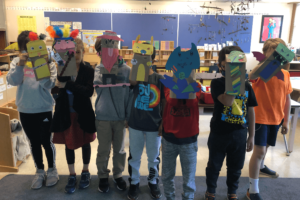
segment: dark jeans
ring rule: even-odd
[[[91,146],[89,142],[88,144],[84,144],[81,148],[82,148],[82,154],[83,164],[88,164],[90,163],[91,151]],[[66,145],[65,153],[66,151],[66,156],[68,165],[74,164],[75,162],[75,150],[71,149],[68,149]]]
[[[31,114],[27,113],[21,113],[20,111],[20,120],[22,124],[24,130],[26,134],[30,141],[32,153],[36,168],[39,169],[44,169],[43,159],[43,155],[41,146],[45,147],[44,148],[48,163],[48,168],[52,168],[55,167],[55,156],[56,154],[55,147],[52,141],[52,135],[50,131],[50,127],[52,120],[52,112],[50,111],[51,112],[35,113]]]
[[[226,155],[227,174],[227,178],[228,194],[236,194],[236,191],[238,188],[239,179],[241,174],[241,169],[243,168],[244,164],[246,149],[247,129],[243,129],[229,133],[222,133],[224,134],[216,133],[210,133],[208,141],[209,155],[209,159],[206,170],[206,177],[207,191],[210,193],[215,193],[217,186],[217,180],[219,176],[219,173],[222,167]]]

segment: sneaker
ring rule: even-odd
[[[249,200],[263,200],[263,199],[260,195],[259,193],[254,194],[250,194],[249,192],[249,188],[247,191],[247,195],[246,195]]]
[[[79,185],[79,189],[83,189],[89,187],[90,183],[91,177],[90,173],[87,171],[81,173],[81,177]]]
[[[100,178],[98,190],[100,191],[98,192],[105,193],[109,191],[109,187],[108,178]]]
[[[204,198],[206,200],[215,200],[215,194],[214,193],[210,193],[206,191]]]
[[[127,185],[125,181],[121,176],[120,178],[114,179],[115,184],[116,182],[117,188],[118,189],[122,191],[125,191],[127,187]]]
[[[239,200],[239,199],[236,194],[227,194],[227,200]]]
[[[43,185],[44,180],[45,182],[45,177],[46,175],[44,170],[42,169],[37,169],[35,176],[35,177],[32,182],[31,189],[35,189],[33,190],[40,189]]]
[[[159,199],[162,195],[160,191],[159,184],[158,186],[159,181],[157,178],[157,182],[156,184],[152,184],[149,182],[148,181],[148,186],[150,190],[151,197],[155,199]]]
[[[68,179],[68,182],[65,188],[65,192],[69,194],[71,194],[75,192],[76,188],[77,181],[76,176],[77,175],[70,175]]]
[[[47,173],[46,186],[49,187],[56,185],[59,180],[59,178],[58,173],[56,168],[49,168],[47,171]]]
[[[262,174],[268,176],[272,178],[278,178],[279,176],[280,175],[276,172],[270,169],[269,169],[265,164],[263,169],[260,169],[260,174]]]
[[[137,200],[139,196],[140,191],[139,188],[139,183],[135,185],[131,184],[130,185],[130,186],[127,197],[128,197],[129,200]]]

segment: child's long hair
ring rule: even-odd
[[[266,53],[270,50],[275,50],[280,43],[286,46],[287,46],[284,40],[283,40],[279,38],[274,38],[276,39],[269,39],[264,42],[264,45],[262,50],[263,50],[264,55],[266,55]],[[285,70],[289,70],[290,66],[289,62],[288,65],[287,63],[284,67]]]

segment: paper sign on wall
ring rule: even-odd
[[[151,56],[149,55],[134,54],[134,56],[132,60],[131,61],[132,65],[132,69],[130,75],[130,80],[135,81],[139,81],[148,82],[149,71],[151,64],[152,66]]]
[[[73,22],[73,29],[82,29],[82,22]]]
[[[18,30],[19,34],[23,31],[28,31],[37,32],[36,17],[37,16],[18,16]]]
[[[6,85],[4,84],[5,85],[1,85],[0,88],[0,92],[2,92],[6,90]]]
[[[225,79],[225,86],[226,94],[235,96],[240,94],[244,96],[245,90],[245,69],[246,57],[244,53],[239,51],[233,51],[229,54],[226,54],[226,59],[225,72],[226,70]]]
[[[173,70],[173,77],[171,77],[164,75],[165,79],[160,80],[165,86],[171,90],[170,97],[180,99],[195,99],[196,95],[195,93],[199,91],[198,85],[195,79],[195,69],[198,69],[200,65],[200,61],[199,54],[195,45],[192,42],[192,48],[188,51],[181,51],[181,47],[177,47],[171,54],[167,62],[166,67],[167,70]]]
[[[275,76],[279,79],[284,81],[284,76],[281,70],[283,67],[294,59],[295,54],[284,45],[280,43],[275,50],[272,55],[267,58],[261,53],[259,52],[252,52],[254,56],[260,63],[261,61],[261,65],[255,73],[255,75],[260,77],[264,82],[268,82],[273,76]]]
[[[38,81],[51,76],[50,71],[50,69],[47,61],[48,57],[48,53],[45,42],[43,41],[38,39],[37,33],[31,32],[29,33],[29,37],[31,41],[26,44],[29,57],[31,61],[32,67],[34,71],[36,80]]]

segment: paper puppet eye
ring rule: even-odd
[[[240,55],[238,56],[241,58],[244,56]]]
[[[57,42],[57,44],[60,44],[60,42]]]
[[[106,39],[105,43],[106,41],[106,45],[108,43]]]
[[[34,50],[34,47],[31,47],[31,50]]]
[[[289,57],[289,54],[285,55],[288,57]]]
[[[138,48],[139,48],[139,46],[135,47]]]
[[[114,41],[112,41],[112,44],[114,44]]]
[[[42,49],[42,46],[39,46],[39,49]]]
[[[147,50],[150,50],[150,48],[147,48]]]
[[[69,42],[70,41],[66,41],[67,45]]]
[[[181,53],[178,53],[179,58],[181,55]]]
[[[283,48],[282,50],[281,48],[281,52],[284,52]]]
[[[193,52],[190,52],[190,55],[193,56]]]

